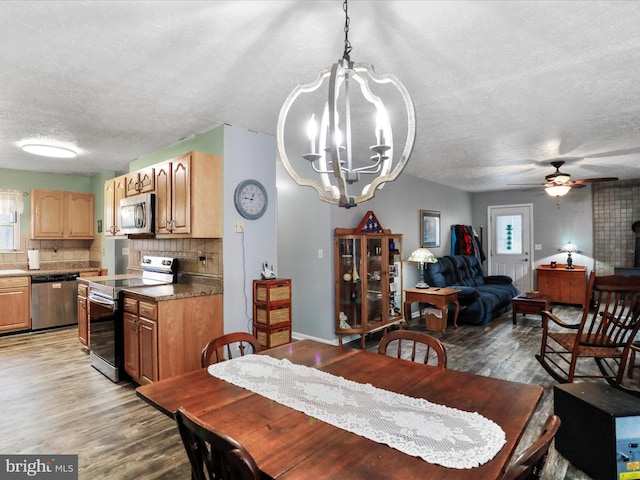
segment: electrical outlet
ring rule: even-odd
[[[127,247],[123,247],[122,250],[122,255],[125,256],[129,255],[129,248]]]
[[[235,228],[236,233],[243,233],[244,231],[244,224],[243,220],[237,220],[236,223],[236,230]]]
[[[318,249],[317,254],[319,259],[322,259],[323,257],[323,249]]]

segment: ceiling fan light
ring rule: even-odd
[[[68,147],[48,144],[24,144],[21,148],[26,152],[37,155],[56,158],[74,158],[77,156],[77,152]]]
[[[571,189],[571,186],[567,185],[552,185],[546,187],[545,190],[546,193],[551,196],[557,197],[566,195]]]

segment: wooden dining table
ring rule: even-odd
[[[317,369],[360,383],[369,383],[376,387],[465,411],[478,413],[499,425],[505,433],[507,441],[493,459],[480,466],[469,469],[446,468],[330,425],[305,414],[213,376],[203,369],[138,387],[137,395],[159,410],[172,417],[178,407],[183,407],[202,421],[230,435],[244,445],[263,472],[275,479],[430,479],[497,479],[505,469],[544,391],[540,386],[513,382],[447,369],[442,369],[365,351],[330,345],[310,340],[302,340],[259,353]]]

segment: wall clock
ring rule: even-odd
[[[239,183],[235,190],[234,197],[235,206],[238,212],[246,219],[253,220],[260,218],[265,212],[267,207],[268,199],[266,190],[262,184],[256,180],[248,179]]]

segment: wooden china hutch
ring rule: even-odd
[[[363,233],[358,229],[336,228],[334,234],[335,278],[335,330],[341,346],[343,335],[359,334],[361,338],[361,345],[364,350],[366,334],[378,331],[403,322],[402,305],[402,235],[394,234],[387,230],[377,233]]]

